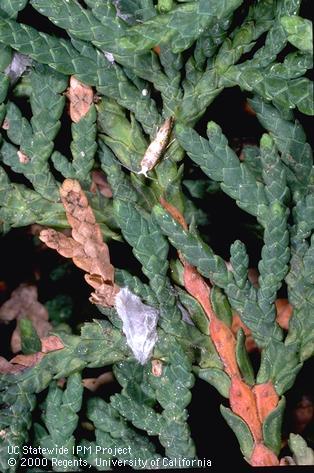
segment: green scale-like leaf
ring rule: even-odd
[[[154,207],[154,216],[163,231],[168,237],[170,241],[178,250],[182,251],[186,259],[192,264],[197,266],[201,274],[212,279],[215,283],[221,287],[224,287],[228,281],[228,271],[223,259],[214,254],[210,247],[203,243],[200,238],[196,235],[184,230],[180,224],[175,220],[159,205]]]
[[[102,146],[103,152],[101,156],[102,164],[103,169],[107,172],[109,181],[114,192],[114,204],[115,214],[123,235],[126,240],[133,248],[133,252],[136,257],[142,264],[144,274],[150,279],[150,285],[156,296],[159,303],[161,317],[160,322],[161,326],[168,332],[178,336],[183,336],[187,342],[192,338],[196,341],[199,337],[199,331],[194,331],[194,327],[188,328],[187,324],[181,321],[181,313],[177,305],[173,289],[166,275],[169,266],[166,256],[168,252],[168,243],[161,233],[157,224],[153,221],[151,216],[136,202],[140,199],[134,187],[129,182],[128,178],[121,170],[114,157],[107,147]]]
[[[25,226],[35,222],[43,225],[64,227],[68,226],[63,207],[61,204],[51,202],[48,198],[44,198],[36,192],[29,189],[23,185],[11,183],[2,167],[0,167],[0,202],[1,200],[0,216],[4,223],[3,229],[7,231],[11,227]]]
[[[250,458],[253,448],[253,440],[252,435],[246,423],[242,419],[242,418],[233,413],[230,409],[225,407],[221,404],[220,410],[224,418],[230,427],[234,432],[239,442],[240,448],[245,458]]]
[[[243,377],[247,384],[253,386],[255,383],[255,378],[254,373],[245,345],[245,336],[243,330],[240,328],[237,333],[237,339],[236,352],[237,362]]]
[[[72,123],[72,135],[73,139],[71,143],[71,150],[73,159],[71,163],[59,152],[54,152],[51,157],[55,167],[58,171],[62,173],[65,178],[70,178],[79,180],[83,184],[85,183],[90,185],[91,179],[90,172],[94,164],[94,156],[97,148],[96,137],[96,111],[94,106],[91,107],[87,114],[77,123]]]
[[[239,288],[242,289],[248,284],[248,269],[249,259],[246,250],[245,245],[241,241],[237,240],[230,246],[230,252],[231,256],[230,261],[232,268],[233,275],[236,283]]]
[[[145,437],[129,426],[127,422],[111,404],[106,402],[99,398],[92,398],[88,404],[88,418],[94,423],[96,430],[96,443],[88,443],[83,440],[83,445],[90,445],[92,448],[92,453],[85,457],[90,464],[95,464],[95,459],[100,457],[108,460],[115,457],[122,460],[131,461],[135,461],[136,458],[145,461],[160,458],[155,452],[153,444]],[[119,442],[120,451],[114,454],[107,453],[96,453],[96,445],[102,445],[107,447],[112,447],[113,452],[118,445],[117,442]]]
[[[290,254],[289,243],[289,237],[287,227],[287,210],[276,201],[267,209],[269,211],[265,226],[264,239],[265,244],[262,249],[262,257],[258,266],[260,274],[259,278],[258,303],[266,316],[274,320],[275,316],[274,300],[283,280],[287,273]]]
[[[279,402],[277,406],[266,418],[263,424],[263,434],[265,445],[275,452],[276,455],[279,455],[281,448],[282,443],[281,440],[281,433],[282,423],[285,405],[285,399],[286,398],[282,397]]]
[[[30,100],[33,116],[30,123],[23,117],[17,106],[12,103],[8,103],[6,119],[8,128],[7,135],[12,142],[20,147],[20,151],[27,155],[23,161],[17,154],[17,149],[9,143],[4,142],[1,148],[1,154],[5,163],[12,167],[14,171],[24,174],[30,181],[36,191],[48,200],[57,201],[59,196],[56,182],[49,168],[48,161],[53,148],[53,140],[60,127],[59,119],[62,113],[64,105],[64,98],[60,93],[65,89],[67,82],[64,76],[52,71],[46,66],[38,65],[31,73],[32,90]]]
[[[278,394],[281,395],[293,385],[295,378],[302,366],[298,357],[298,342],[290,343],[290,344],[275,340],[271,340],[263,350],[262,353],[261,365],[256,380],[258,384],[272,380],[275,388]]]
[[[86,325],[82,332],[81,338],[76,336],[61,334],[66,348],[49,353],[35,366],[16,375],[0,375],[1,400],[6,405],[0,412],[0,427],[6,431],[5,441],[1,440],[0,447],[2,452],[1,461],[7,462],[8,456],[8,445],[13,444],[19,446],[26,445],[28,437],[28,431],[31,425],[31,413],[37,403],[34,394],[42,391],[50,384],[50,389],[46,403],[44,421],[48,429],[49,435],[42,430],[41,438],[42,446],[52,447],[59,443],[68,447],[71,455],[74,439],[71,435],[77,424],[78,420],[77,412],[81,409],[81,398],[82,392],[81,377],[78,373],[87,365],[94,366],[104,366],[123,359],[129,351],[119,331],[112,329],[112,325],[95,323]],[[55,383],[51,382],[53,375],[57,378],[69,376],[66,389],[64,393]],[[7,464],[3,467],[3,471],[7,471]]]
[[[197,267],[198,271],[204,276],[211,279],[214,283],[224,289],[233,308],[239,312],[243,320],[253,333],[256,341],[263,346],[268,344],[270,338],[281,339],[281,332],[278,326],[274,322],[274,309],[272,305],[269,311],[269,304],[273,302],[274,292],[277,288],[271,287],[271,294],[264,294],[262,287],[259,293],[261,307],[257,303],[257,293],[254,287],[248,284],[242,289],[237,286],[233,277],[232,272],[228,270],[224,261],[218,256],[214,254],[211,248],[207,245],[196,235],[191,232],[186,231],[159,205],[154,207],[154,215],[164,234],[168,236],[169,240],[184,256],[190,263]],[[275,277],[274,282],[283,278],[287,270],[286,265],[286,246],[283,244],[277,248],[280,253],[284,248],[282,263],[282,270],[279,264],[279,272]],[[267,304],[263,306],[263,298],[265,298]]]
[[[243,53],[250,51],[259,37],[271,27],[271,21],[275,14],[273,5],[269,5],[269,2],[262,1],[252,5],[246,18],[241,26],[237,28],[231,33],[230,37],[226,37],[227,33],[232,17],[225,18],[214,25],[210,30],[210,36],[204,34],[205,44],[204,57],[201,58],[201,62],[205,62],[207,56],[205,71],[199,69],[199,65],[200,61],[195,62],[190,58],[186,66],[186,76],[183,82],[184,94],[177,113],[178,118],[187,124],[194,125],[195,121],[202,115],[208,106],[222,90],[225,85],[231,85],[226,81],[225,74],[227,69],[239,60]],[[195,59],[200,59],[198,47],[195,52]],[[220,45],[216,58],[214,55]],[[199,45],[203,37],[198,38]]]
[[[182,5],[163,15],[158,15],[146,21],[142,24],[126,28],[124,23],[112,15],[113,9],[103,9],[102,13],[106,14],[101,23],[96,17],[73,2],[67,2],[63,0],[59,2],[47,2],[47,0],[32,0],[31,4],[42,13],[46,15],[54,22],[81,39],[91,41],[100,48],[104,48],[119,55],[136,54],[146,51],[157,45],[170,42],[175,53],[188,48],[192,43],[216,17],[220,18],[229,14],[240,4],[242,0],[228,0],[222,4],[216,1],[212,2],[210,10],[203,0]]]
[[[118,43],[120,38],[126,35],[132,35],[134,30],[127,28],[125,23],[116,15],[115,7],[109,2],[105,5],[91,3],[92,10],[87,10],[72,2],[48,2],[45,0],[33,0],[32,5],[42,13],[48,16],[56,24],[68,30],[73,37],[91,42],[101,49],[114,54],[114,59],[127,68],[131,68],[126,72],[129,77],[134,77],[134,73],[138,76],[142,78],[153,82],[156,89],[161,91],[166,105],[170,106],[173,112],[175,104],[171,105],[171,101],[178,95],[177,84],[170,84],[166,77],[161,70],[156,55],[152,52],[148,52],[140,55],[132,56],[128,50],[124,51]],[[139,45],[142,47],[145,34],[142,31],[142,39]],[[145,27],[151,31],[151,27],[148,23]],[[159,19],[155,18],[152,20],[155,24]],[[141,89],[146,89],[143,82]],[[157,42],[154,45],[161,43]]]
[[[78,419],[76,412],[80,410],[81,406],[81,400],[83,389],[80,375],[76,373],[72,375],[68,378],[66,390],[63,392],[55,383],[51,383],[48,395],[45,404],[45,413],[43,418],[50,435],[54,441],[59,442],[63,440],[67,441],[74,431],[77,425]]]
[[[98,86],[99,91],[110,97],[115,98],[124,106],[132,111],[147,130],[152,130],[155,123],[160,120],[154,103],[149,97],[144,97],[128,79],[121,68],[108,62],[103,53],[98,52],[90,45],[81,41],[73,41],[73,45],[68,41],[51,36],[44,33],[39,33],[34,29],[28,26],[4,19],[0,17],[0,42],[4,42],[41,63],[48,64],[53,68],[64,74],[74,75],[85,83]]]
[[[292,121],[284,119],[276,109],[256,97],[251,103],[257,114],[259,120],[264,127],[268,130],[281,154],[281,159],[286,167],[287,181],[289,186],[293,192],[297,190],[303,193],[307,188],[311,173],[311,169],[313,161],[311,147],[306,141],[306,137],[303,129],[298,121]]]
[[[125,113],[122,108],[113,100],[103,100],[97,105],[98,115],[98,126],[101,132],[106,133],[103,137],[103,141],[110,148],[121,163],[137,173],[140,169],[140,163],[148,145],[142,133],[140,128],[133,115],[131,115],[131,124],[125,116]]]
[[[43,421],[48,431],[45,435],[43,430],[41,431],[40,446],[47,449],[43,456],[49,459],[54,459],[53,471],[68,471],[71,464],[71,471],[78,471],[73,462],[75,458],[72,451],[75,451],[75,439],[73,435],[79,420],[77,413],[81,408],[82,401],[83,387],[80,374],[76,373],[68,377],[66,388],[63,392],[56,384],[56,382],[52,382],[49,387],[49,391],[46,399],[44,403],[44,412],[42,416]],[[64,450],[60,449],[64,446]]]
[[[312,84],[307,78],[298,78],[305,73],[307,69],[312,67],[310,58],[307,51],[306,55],[300,60],[304,62],[303,71],[299,57],[295,63],[296,54],[288,54],[283,63],[276,63],[276,57],[284,48],[289,38],[283,24],[287,18],[294,24],[298,21],[295,15],[299,7],[300,1],[295,2],[293,1],[289,2],[281,1],[276,5],[275,12],[275,20],[266,37],[265,45],[258,50],[254,55],[253,59],[248,60],[238,65],[232,65],[228,69],[221,77],[221,85],[228,86],[238,84],[243,90],[254,91],[266,100],[272,100],[275,105],[288,113],[290,108],[298,107],[303,113],[312,114],[313,110],[311,97],[312,95]],[[234,48],[230,50],[234,55]],[[224,55],[222,60],[225,61]]]
[[[22,453],[22,448],[28,441],[28,432],[31,426],[32,418],[31,413],[36,404],[36,399],[34,395],[20,390],[19,394],[15,397],[15,401],[7,408],[1,409],[0,414],[0,428],[6,435],[0,439],[0,464],[1,470],[5,472],[8,471],[13,473],[15,471],[15,467],[8,467],[10,458],[14,458],[17,462]],[[9,452],[12,445],[19,447],[20,450],[18,454],[13,454]]]
[[[206,381],[210,384],[215,387],[220,394],[226,398],[228,398],[230,389],[231,383],[229,376],[221,369],[213,368],[207,368],[201,369],[197,367],[194,371],[198,376],[200,378]]]
[[[159,350],[165,353],[170,361],[163,366],[161,376],[153,376],[148,367],[142,369],[138,364],[132,367],[128,362],[115,366],[115,373],[119,381],[123,386],[122,393],[114,395],[111,399],[112,406],[124,417],[130,420],[136,427],[146,431],[150,435],[158,435],[161,443],[165,448],[166,455],[171,458],[190,457],[195,457],[194,445],[190,437],[190,432],[186,422],[187,414],[184,408],[191,400],[191,395],[189,389],[193,386],[194,378],[191,372],[191,365],[183,350],[178,344],[174,345],[173,338],[167,336],[159,341]],[[162,408],[162,413],[158,415],[153,408],[157,401]]]
[[[292,108],[296,107],[303,113],[309,115],[313,115],[312,94],[313,96],[313,85],[311,81],[304,77],[298,78],[282,77],[282,71],[278,68],[270,66],[264,69],[256,68],[235,67],[229,70],[224,77],[224,84],[231,82],[239,84],[243,90],[252,91],[259,94],[264,100],[270,100],[278,107],[288,112]],[[290,75],[287,70],[285,75]],[[296,74],[299,75],[299,69]]]
[[[313,334],[314,322],[313,313],[314,301],[313,278],[314,239],[312,235],[311,245],[300,254],[296,253],[292,256],[290,271],[287,277],[288,288],[290,301],[293,306],[293,315],[289,327],[287,342],[295,344],[298,340],[300,344],[300,355],[302,361],[312,356],[314,352],[314,339]]]
[[[30,319],[25,318],[19,320],[19,329],[21,336],[21,346],[23,354],[30,354],[35,353],[41,351],[41,342],[35,329]]]
[[[292,434],[291,432],[289,439],[289,446],[293,453],[293,457],[297,465],[314,465],[314,451],[309,447],[308,447],[306,442],[300,435]]]
[[[207,127],[208,141],[198,135],[193,129],[177,125],[176,128],[176,135],[180,143],[194,162],[200,166],[204,173],[212,179],[221,182],[221,189],[236,200],[237,204],[248,212],[254,215],[259,215],[262,208],[267,202],[263,185],[257,181],[245,164],[240,162],[238,158],[231,148],[228,147],[226,139],[222,133],[220,127],[213,122],[210,122]]]
[[[140,89],[130,80],[122,67],[115,63],[113,64],[108,61],[104,54],[94,48],[88,43],[78,40],[71,39],[71,42],[75,48],[75,55],[79,54],[82,64],[92,59],[93,65],[91,69],[92,75],[86,73],[86,69],[78,71],[75,64],[75,70],[72,72],[82,81],[96,86],[98,91],[102,94],[116,100],[120,105],[134,113],[135,117],[141,124],[146,133],[151,134],[155,129],[156,125],[160,120],[155,101],[147,95],[144,95]]]
[[[26,5],[28,1],[29,0],[3,0],[1,3],[1,14],[5,14],[6,17],[10,18],[14,18],[16,17],[18,12],[22,10]]]
[[[313,44],[312,46],[313,38],[311,22],[309,20],[296,16],[285,16],[281,18],[281,23],[288,35],[288,41],[302,51],[313,53]]]

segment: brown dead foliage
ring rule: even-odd
[[[179,210],[174,206],[168,202],[162,197],[160,197],[159,201],[164,208],[187,232],[188,228],[188,227],[186,222],[183,216]]]
[[[284,329],[287,330],[289,329],[289,323],[293,313],[293,309],[291,305],[286,298],[280,298],[275,301],[276,309],[277,313],[276,320],[279,326]]]
[[[106,384],[110,383],[114,381],[114,377],[112,372],[110,371],[105,373],[104,373],[95,378],[84,378],[82,381],[83,386],[87,389],[93,392],[97,391],[100,387]]]
[[[41,339],[41,346],[42,344],[41,352],[43,353],[47,353],[53,351],[59,350],[65,347],[63,343],[59,337],[55,335],[51,335]]]
[[[14,374],[24,370],[25,368],[23,365],[13,364],[7,360],[3,357],[0,357],[0,374]]]
[[[90,190],[91,192],[95,193],[97,189],[98,189],[100,193],[104,196],[108,198],[110,198],[113,196],[111,188],[107,180],[105,175],[102,171],[98,170],[93,170],[91,173],[92,178],[92,182]]]
[[[95,219],[93,212],[83,191],[78,181],[70,179],[66,179],[63,183],[60,189],[61,200],[65,209],[67,218],[72,230],[72,237],[67,237],[62,233],[52,229],[42,230],[39,238],[51,248],[56,249],[63,257],[72,258],[75,265],[82,269],[86,272],[85,279],[95,290],[90,299],[93,303],[108,307],[113,306],[115,297],[120,288],[114,282],[114,268],[110,262],[108,246],[104,243],[100,228]]]
[[[7,289],[7,283],[6,285],[5,281],[0,280],[0,293],[3,292],[5,292]]]
[[[2,123],[2,129],[7,130],[10,128],[10,123],[8,119],[6,117]]]
[[[72,75],[70,79],[70,84],[65,94],[69,101],[69,111],[70,117],[73,122],[78,123],[88,112],[94,100],[94,93],[92,87],[89,86],[81,82]]]
[[[37,364],[41,361],[45,354],[41,352],[37,352],[33,354],[22,355],[24,354],[19,354],[10,360],[10,363],[18,366],[25,367],[31,367]]]
[[[256,112],[255,111],[251,106],[248,101],[245,101],[244,105],[243,109],[244,108],[245,113],[250,114],[248,115],[256,116]]]
[[[60,338],[54,335],[53,336],[43,337],[41,340],[42,347],[42,351],[31,354],[26,355],[22,354],[18,354],[9,361],[4,358],[5,357],[0,357],[0,374],[14,374],[22,371],[26,369],[34,366],[38,364],[48,352],[63,349],[64,345]]]
[[[40,338],[47,336],[51,328],[51,326],[48,320],[48,311],[38,300],[38,294],[36,286],[22,284],[12,292],[10,299],[5,302],[0,308],[0,322],[8,323],[13,320],[18,320],[24,317],[28,318],[32,323],[37,333]],[[12,334],[11,343],[11,348],[14,354],[15,353],[21,350],[21,340],[18,325]]]
[[[162,361],[157,359],[153,359],[151,363],[152,364],[152,368],[151,371],[154,377],[159,377],[162,375],[163,369],[163,365]]]
[[[20,163],[23,164],[27,164],[30,160],[29,158],[23,151],[19,150],[18,149],[17,153],[19,160]]]

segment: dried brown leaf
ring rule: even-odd
[[[254,116],[256,116],[256,112],[255,111],[250,105],[248,101],[245,101],[244,106],[244,111],[248,114]]]
[[[186,222],[183,216],[177,208],[168,202],[162,197],[160,197],[159,201],[166,211],[182,226],[184,230],[188,231],[188,227]]]
[[[93,303],[105,306],[113,306],[115,296],[120,288],[114,284],[114,267],[111,265],[108,246],[103,241],[102,234],[100,228],[95,219],[93,212],[83,191],[78,181],[70,179],[66,179],[63,183],[60,189],[61,200],[65,209],[67,218],[69,223],[72,228],[72,237],[67,237],[61,233],[52,229],[44,230],[40,233],[40,239],[44,242],[51,248],[55,249],[62,255],[73,259],[74,264],[86,272],[85,279],[95,290],[91,297]]]
[[[280,466],[289,466],[296,465],[296,463],[291,456],[286,456],[280,459]]]
[[[91,186],[90,191],[94,193],[96,192],[96,189],[98,189],[100,193],[104,196],[108,198],[111,198],[113,194],[110,186],[107,180],[105,175],[102,171],[98,170],[93,170],[91,173],[92,178],[92,182]]]
[[[5,282],[5,281],[0,280],[0,292],[5,292],[7,288],[7,286]]]
[[[82,421],[84,422],[81,422],[81,426],[83,429],[88,431],[91,432],[95,431],[95,427],[94,426],[91,422],[86,421]]]
[[[8,119],[6,118],[5,118],[2,124],[2,128],[5,130],[8,130],[10,127],[10,123]]]
[[[257,288],[259,287],[258,280],[259,276],[259,272],[258,272],[257,268],[249,268],[248,271],[248,278],[249,280],[255,288]]]
[[[158,377],[160,377],[162,374],[163,370],[163,366],[162,361],[157,359],[153,359],[151,363],[152,365],[152,372],[153,376]]]
[[[31,354],[26,355],[22,354],[18,354],[9,361],[2,357],[0,357],[0,374],[17,373],[27,368],[37,365],[42,360],[46,353],[64,348],[64,345],[60,338],[56,336],[49,336],[41,339],[42,351]]]
[[[64,348],[64,344],[63,343],[59,337],[54,335],[50,335],[41,339],[41,344],[42,346],[41,350],[43,353],[47,353],[53,351],[59,350]]]
[[[40,352],[35,352],[37,353],[25,355],[21,354],[16,355],[15,357],[10,360],[10,363],[15,364],[26,367],[31,367],[37,364],[41,361],[44,356],[44,353]]]
[[[45,243],[51,248],[54,249],[64,257],[73,258],[77,256],[80,256],[82,252],[81,245],[76,242],[70,237],[65,236],[64,234],[53,229],[45,229],[40,231],[39,236],[40,240]],[[86,269],[84,267],[80,269]]]
[[[39,236],[41,229],[42,231],[45,227],[43,225],[37,224],[33,224],[28,227],[28,233],[35,236]]]
[[[70,102],[69,111],[71,120],[76,123],[80,121],[88,112],[94,100],[94,93],[92,87],[89,86],[81,82],[73,76],[71,76],[69,88],[67,90],[66,95]]]
[[[111,372],[106,372],[95,378],[86,378],[82,380],[82,385],[83,383],[84,387],[93,392],[100,388],[102,385],[110,383],[114,381],[114,377],[112,372],[110,371]]]
[[[25,368],[24,366],[20,365],[16,365],[12,364],[7,360],[4,357],[0,357],[0,374],[13,374],[24,370]]]
[[[18,149],[17,153],[19,160],[20,163],[23,164],[27,164],[30,160],[29,158],[23,151],[19,150]]]
[[[48,320],[48,311],[38,300],[38,294],[36,286],[21,284],[18,288],[13,291],[9,300],[4,303],[0,308],[0,321],[7,322],[14,320],[18,320],[24,317],[28,318],[32,323],[37,333],[40,338],[47,336],[51,328],[51,325]],[[18,325],[12,334],[11,343],[11,348],[14,354],[15,353],[21,350],[21,340]]]
[[[19,287],[12,292],[10,299],[3,304],[0,308],[0,321],[8,322],[17,318],[25,313],[25,309],[31,306],[37,299],[37,290],[35,286],[20,285]]]
[[[280,327],[286,330],[290,329],[289,328],[289,323],[293,313],[293,308],[287,299],[282,298],[278,298],[275,302],[277,313],[276,320]]]
[[[66,383],[66,378],[62,377],[61,379],[60,377],[57,381],[57,386],[61,388],[62,389],[63,389]]]

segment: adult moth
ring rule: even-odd
[[[151,171],[155,166],[162,155],[166,149],[169,142],[169,138],[172,130],[174,119],[173,121],[173,117],[168,117],[158,130],[154,139],[149,145],[145,152],[143,157],[140,163],[141,168],[140,171],[135,171],[123,164],[121,165],[128,169],[136,174],[143,174],[147,178],[151,179],[147,174],[147,172]]]
[[[136,174],[142,174],[147,177],[147,173],[153,169],[165,150],[168,144],[173,124],[173,118],[169,116],[165,121],[162,126],[158,130],[155,138],[150,144],[145,152],[144,156],[140,164],[142,169]]]

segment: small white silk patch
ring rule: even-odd
[[[127,342],[135,357],[142,365],[146,363],[150,357],[157,339],[157,323],[159,315],[159,311],[152,307],[144,304],[139,297],[134,294],[126,287],[119,291],[115,298],[115,307],[119,316],[123,323],[123,332],[126,336]]]

